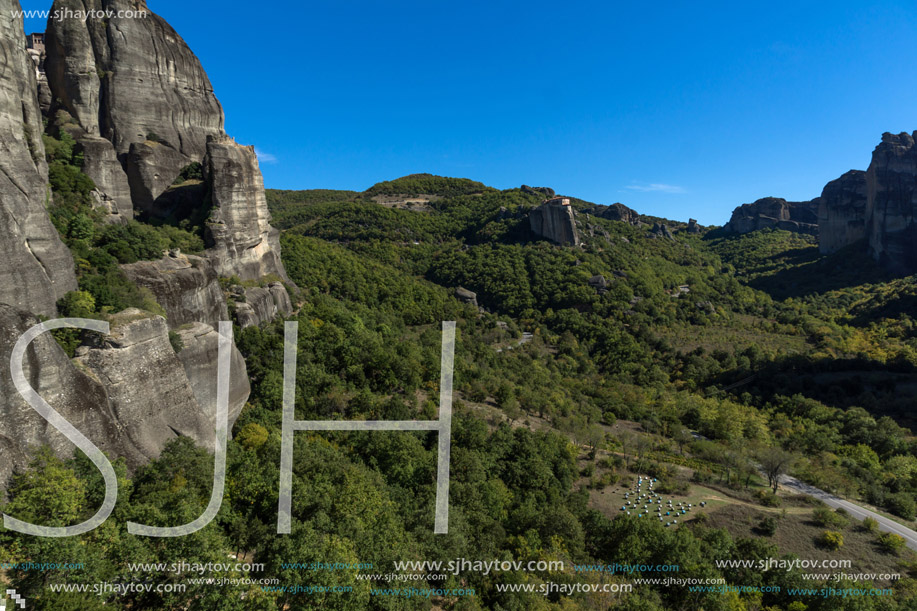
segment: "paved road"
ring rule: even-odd
[[[779,479],[779,484],[791,490],[817,498],[834,508],[842,508],[859,521],[869,516],[877,521],[881,531],[894,533],[904,537],[909,548],[917,551],[917,532],[877,513],[842,499],[790,476],[782,475]]]

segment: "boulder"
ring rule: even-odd
[[[640,225],[640,214],[636,211],[620,203],[615,203],[609,206],[596,206],[592,213],[603,218],[622,222],[634,225]]]
[[[552,198],[556,195],[555,191],[551,188],[545,187],[530,187],[526,185],[521,185],[521,191],[526,194],[533,195],[540,195],[546,198]]]
[[[478,308],[478,305],[476,293],[464,288],[460,286],[456,288],[454,293],[456,298],[465,303],[473,306]]]
[[[686,230],[689,233],[695,234],[700,232],[701,230],[696,219],[690,218]]]

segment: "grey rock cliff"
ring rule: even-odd
[[[196,256],[183,255],[165,257],[155,261],[144,261],[121,266],[126,275],[139,286],[150,289],[157,301],[166,311],[169,324],[173,328],[189,323],[202,322],[215,327],[219,321],[229,320],[228,309],[216,273],[208,259]]]
[[[46,37],[46,70],[52,91],[86,131],[110,140],[119,154],[127,153],[132,143],[145,141],[152,133],[187,157],[199,160],[205,154],[207,136],[222,134],[224,121],[221,107],[214,94],[211,84],[198,59],[171,26],[148,8],[144,0],[55,0],[52,9],[57,10],[112,12],[114,16],[103,18],[50,20]],[[133,11],[133,17],[117,17],[117,11]],[[143,11],[146,17],[137,17]]]
[[[267,288],[255,287],[245,289],[243,295],[244,300],[236,304],[236,318],[239,324],[243,328],[260,325],[277,317],[292,314],[293,308],[289,295],[283,285],[277,281],[270,284]]]
[[[575,246],[581,244],[576,226],[574,212],[568,201],[563,198],[555,198],[547,201],[529,213],[530,228],[535,235],[542,237],[561,245]]]
[[[107,197],[107,201],[111,201],[117,217],[113,222],[126,222],[133,218],[133,208],[130,188],[123,169],[112,144],[106,139],[96,136],[85,136],[77,142],[84,156],[83,170],[93,181],[102,194]]]
[[[606,219],[624,222],[632,225],[636,225],[640,224],[640,214],[636,211],[620,203],[615,203],[609,206],[604,206],[600,205],[591,211],[591,213]]]
[[[825,186],[819,199],[818,223],[819,229],[819,248],[821,253],[832,253],[849,244],[866,238],[866,218],[867,194],[866,171],[850,170],[837,179],[830,182]]]
[[[216,385],[215,376],[195,380],[200,389],[196,393],[186,373],[186,366],[176,353],[169,340],[167,323],[163,318],[134,309],[129,309],[114,316],[111,322],[111,334],[100,339],[79,354],[76,360],[102,384],[108,395],[113,416],[129,442],[146,457],[157,457],[164,444],[177,435],[188,436],[200,445],[212,449],[214,445],[214,424],[216,404],[212,402],[198,403],[198,395],[207,395],[206,384]],[[200,345],[194,340],[187,360],[189,370],[204,374],[216,366],[215,358],[211,363],[197,360],[212,357],[205,338]],[[235,393],[237,402],[230,419],[230,427],[238,414],[240,389],[237,385]]]
[[[766,197],[749,204],[744,204],[733,211],[732,216],[725,229],[730,232],[744,234],[764,228],[776,228],[801,233],[817,235],[818,231],[818,209],[819,203],[817,199],[803,202],[791,202],[782,198]]]
[[[210,82],[199,61],[179,35],[160,17],[150,11],[143,0],[55,0],[52,10],[73,12],[96,11],[90,19],[68,18],[50,20],[46,37],[46,72],[51,92],[62,108],[75,118],[86,135],[100,137],[111,142],[113,153],[97,144],[86,150],[87,171],[107,197],[116,202],[122,216],[129,219],[125,186],[128,182],[134,207],[149,213],[157,196],[171,184],[185,166],[204,157],[208,136],[223,134],[224,117]],[[102,11],[110,11],[113,16],[102,19]],[[121,168],[111,163],[113,155]]]
[[[22,19],[13,16],[20,7],[16,0],[0,0],[0,261],[0,301],[32,312],[48,315],[55,313],[55,301],[68,291],[77,288],[72,257],[49,219],[46,208],[49,195],[47,188],[47,170],[41,138],[42,125],[37,96],[37,85],[34,63],[26,51]]]
[[[81,372],[70,360],[52,337],[46,333],[35,339],[27,350],[24,368],[27,380],[40,396],[102,450],[124,457],[134,464],[142,457],[137,450],[122,440],[122,431],[113,415],[105,388],[97,381]],[[72,454],[74,446],[26,403],[13,386],[8,365],[0,369],[0,416],[4,425],[0,429],[0,485],[4,485],[12,471],[28,464],[32,448],[48,444],[58,455],[67,456]],[[0,361],[9,364],[13,345],[25,331],[39,322],[35,315],[0,303]]]
[[[257,280],[269,275],[275,275],[283,281],[289,281],[280,258],[279,231],[270,225],[270,215],[267,204],[262,177],[253,147],[239,145],[227,137],[209,139],[203,167],[213,207],[207,226],[208,236],[208,256],[220,276],[237,276],[242,280]]]
[[[916,131],[914,135],[903,133],[896,135],[888,133],[883,134],[882,141],[874,150],[871,162],[866,174],[867,192],[867,202],[866,211],[870,252],[874,258],[897,272],[912,273],[917,270],[917,200],[917,147],[915,143]]]

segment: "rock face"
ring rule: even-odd
[[[155,212],[154,201],[188,164],[203,159],[208,136],[223,134],[224,116],[208,78],[196,57],[177,33],[161,18],[150,11],[143,0],[56,0],[51,9],[71,14],[94,11],[89,19],[72,18],[48,20],[45,67],[50,90],[60,107],[74,117],[89,141],[89,147],[85,149],[86,171],[105,195],[115,202],[123,218],[133,218],[128,212],[133,198],[133,207],[147,213]],[[107,140],[112,147],[106,148],[96,140]]]
[[[125,456],[129,462],[135,462],[139,455],[134,448],[121,442],[121,430],[113,417],[105,388],[98,382],[77,369],[52,337],[45,333],[34,340],[27,351],[24,366],[27,380],[43,399],[75,426],[102,450]],[[0,368],[0,416],[4,424],[0,432],[0,482],[5,483],[13,470],[28,465],[31,447],[47,444],[56,452],[69,455],[75,447],[34,411],[16,391],[7,366]],[[40,321],[33,315],[5,304],[0,304],[0,360],[8,365],[14,344],[25,331]]]
[[[866,171],[850,170],[839,178],[830,182],[825,186],[819,199],[818,225],[819,247],[821,253],[832,253],[849,244],[866,238],[867,229],[866,224],[867,192]]]
[[[693,234],[700,233],[701,230],[696,219],[690,218],[687,226],[686,231]]]
[[[205,444],[212,448],[215,417],[219,333],[212,326],[199,322],[185,325],[178,330],[183,346],[178,354],[198,406],[194,417],[206,417],[211,440]],[[229,395],[229,410],[230,430],[250,395],[250,384],[243,355],[233,345],[230,366]]]
[[[532,187],[523,184],[520,189],[523,193],[533,195],[541,195],[547,198],[551,198],[555,197],[556,193],[552,188],[546,187]]]
[[[615,203],[609,206],[597,206],[592,213],[603,218],[627,223],[632,225],[636,225],[640,224],[640,214],[636,211],[620,203]]]
[[[288,315],[292,313],[293,307],[288,294],[283,285],[277,281],[270,284],[267,288],[255,287],[245,289],[241,296],[244,300],[236,304],[236,318],[241,328],[260,325],[275,318],[280,315]]]
[[[209,324],[215,328],[217,323],[222,320],[229,320],[228,309],[215,271],[207,259],[195,256],[178,255],[165,257],[156,261],[144,261],[121,266],[126,275],[139,286],[148,288],[153,294],[157,301],[166,311],[170,326],[174,328],[190,323],[201,322]]]
[[[42,119],[38,105],[35,67],[26,50],[22,18],[13,17],[20,7],[16,0],[0,0],[0,143],[0,258],[4,262],[0,269],[0,301],[25,310],[50,316],[55,313],[55,301],[68,291],[76,288],[73,261],[69,251],[61,241],[47,214],[47,169],[44,159],[45,154],[41,139]]]
[[[205,154],[207,136],[222,134],[224,122],[222,109],[214,94],[211,84],[198,59],[171,26],[147,7],[145,0],[55,0],[52,10],[95,11],[97,16],[86,20],[75,18],[49,21],[46,37],[46,70],[53,93],[89,134],[98,135],[112,142],[119,155],[127,153],[132,143],[146,141],[151,134],[188,158],[200,160]]]
[[[915,144],[916,131],[913,135],[905,133],[895,135],[888,133],[883,134],[882,141],[874,150],[871,162],[866,174],[867,192],[866,212],[870,253],[875,259],[897,272],[912,273],[917,269],[917,199],[917,148]]]
[[[113,145],[106,139],[96,136],[85,136],[79,140],[78,144],[84,156],[83,171],[93,180],[100,192],[100,200],[110,201],[114,213],[118,218],[111,221],[116,222],[126,222],[133,218],[133,208],[130,188],[126,177]]]
[[[200,403],[186,373],[186,367],[171,345],[165,319],[134,309],[128,309],[114,316],[111,322],[111,334],[80,350],[76,360],[103,384],[110,402],[112,415],[131,445],[146,457],[156,457],[166,442],[178,435],[188,436],[204,447],[213,448],[216,405],[213,401]],[[216,358],[207,363],[196,359],[213,357],[209,345],[216,341],[215,332],[213,340],[204,339],[192,342],[188,368],[199,373],[216,367]],[[210,376],[197,379],[198,394],[216,393],[216,377]],[[237,406],[233,411],[231,402],[230,427],[241,407],[238,403],[240,388],[236,387]],[[214,388],[207,392],[205,385],[209,382]]]
[[[213,206],[208,225],[208,255],[219,275],[227,277],[235,275],[242,280],[256,280],[273,274],[284,281],[289,281],[280,258],[279,231],[272,227],[261,174],[253,147],[239,145],[227,137],[209,139],[203,167]]]
[[[724,228],[730,232],[744,234],[764,228],[776,228],[801,233],[817,235],[818,231],[818,209],[819,203],[817,199],[804,202],[789,202],[783,198],[766,197],[749,204],[745,204],[735,209],[730,220]]]
[[[469,290],[462,287],[457,287],[454,292],[455,297],[464,303],[469,304],[475,307],[478,307],[477,296],[475,292]]]
[[[540,206],[532,210],[529,215],[530,227],[534,234],[561,245],[570,246],[578,246],[580,241],[575,222],[574,212],[567,198],[554,198],[546,201]]]

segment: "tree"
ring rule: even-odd
[[[759,453],[758,458],[760,464],[773,490],[774,495],[777,492],[780,476],[786,473],[792,465],[793,459],[793,455],[779,448],[773,447],[769,447]]]

